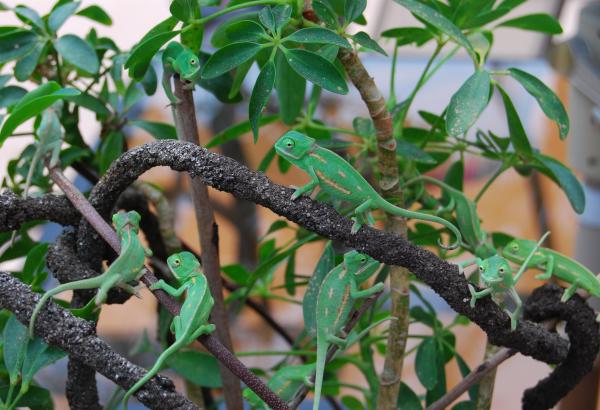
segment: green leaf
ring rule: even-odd
[[[124,140],[124,136],[122,132],[118,131],[112,131],[102,142],[102,144],[99,150],[99,170],[100,174],[104,174],[110,167],[113,161],[117,159],[121,155],[123,151]]]
[[[131,82],[128,87],[125,93],[123,100],[123,106],[122,108],[123,112],[127,112],[137,103],[144,97],[143,91],[139,88],[135,82]]]
[[[67,2],[54,9],[50,14],[48,18],[48,26],[50,30],[55,33],[74,12],[76,11],[80,4],[80,2]]]
[[[428,41],[433,38],[433,37],[430,31],[424,28],[418,27],[401,27],[387,30],[381,33],[381,36],[387,38],[396,38],[397,46],[401,46],[409,44],[414,43],[418,46],[422,45]]]
[[[28,385],[33,379],[33,377],[38,371],[47,366],[66,356],[66,353],[58,348],[49,346],[40,339],[36,338],[29,341],[22,367],[22,383]]]
[[[18,377],[21,369],[27,348],[28,338],[27,328],[17,320],[16,315],[11,315],[4,327],[3,334],[3,352],[4,364],[9,375],[10,383],[16,385],[18,381]]]
[[[282,119],[285,124],[290,125],[294,123],[298,117],[303,106],[304,102],[306,86],[306,80],[295,72],[288,64],[283,53],[278,52],[276,56],[276,68],[275,85],[277,92],[280,108],[280,114]]]
[[[249,282],[248,281],[250,274],[244,267],[238,264],[222,266],[222,271],[231,279],[237,284],[241,286],[247,286]]]
[[[251,21],[258,22],[259,21],[257,12],[250,12],[248,13],[243,13],[232,15],[221,24],[217,26],[212,35],[210,41],[211,45],[216,48],[221,48],[233,42],[227,35],[227,30],[229,30],[229,27],[238,22],[246,20]]]
[[[48,248],[48,243],[39,243],[32,248],[28,253],[20,276],[20,280],[27,284],[31,284],[35,276],[39,275],[44,270],[45,264],[45,258]]]
[[[72,88],[68,88],[62,89],[56,82],[49,82],[40,86],[22,98],[20,102],[16,104],[10,116],[5,121],[0,132],[0,147],[9,136],[13,133],[16,128],[27,120],[37,115],[54,103],[56,101],[70,96],[79,95],[79,91]]]
[[[298,43],[321,44],[330,44],[349,49],[351,46],[348,41],[331,30],[325,28],[315,27],[299,29],[283,39],[284,42],[291,41]]]
[[[302,306],[305,330],[310,334],[316,334],[316,326],[317,322],[316,313],[317,296],[322,282],[329,271],[333,269],[335,265],[335,253],[333,249],[332,242],[328,241],[310,279],[305,292]]]
[[[20,58],[28,54],[33,48],[37,44],[38,38],[32,31],[17,29],[0,36],[0,65],[12,60]]]
[[[351,1],[345,0],[344,15],[345,24],[348,24],[358,19],[363,13],[365,9],[367,4],[366,0],[349,0]]]
[[[288,262],[285,269],[284,276],[285,284],[285,288],[289,296],[293,296],[296,294],[295,277],[296,265],[295,260],[296,262],[296,253],[292,253],[288,259]]]
[[[337,16],[335,12],[329,5],[329,4],[324,2],[320,0],[314,0],[312,4],[315,12],[318,18],[325,23],[327,27],[332,28],[339,28],[339,21]]]
[[[156,91],[158,83],[158,80],[155,68],[150,64],[144,76],[140,82],[144,90],[147,95],[153,95]]]
[[[276,33],[275,24],[275,18],[272,11],[271,7],[267,6],[262,9],[261,10],[258,14],[259,19],[262,24],[272,33],[274,34]]]
[[[24,395],[20,398],[15,407],[20,408],[24,407],[33,410],[50,410],[54,409],[54,405],[52,397],[48,390],[38,386],[32,385]],[[4,398],[7,397],[9,387],[5,386],[0,387],[0,397]]]
[[[142,79],[153,57],[164,44],[181,32],[177,30],[173,31],[168,31],[160,32],[156,34],[148,33],[142,41],[132,49],[130,56],[125,63],[124,67],[129,69],[130,76],[138,81]],[[163,29],[174,23],[168,19],[161,23],[163,27],[156,26],[154,29],[158,30]]]
[[[418,346],[415,361],[415,367],[417,376],[422,385],[428,390],[432,390],[437,385],[438,381],[437,356],[437,348],[435,338],[427,338]]]
[[[416,145],[404,140],[397,140],[396,142],[397,144],[396,151],[399,156],[405,158],[406,160],[410,160],[421,163],[430,164],[435,164],[436,160],[430,155],[424,151]]]
[[[209,143],[204,147],[209,148],[220,145],[224,143],[235,139],[239,137],[243,134],[247,133],[251,131],[251,126],[250,121],[245,121],[232,126],[221,132],[215,135]],[[261,117],[259,121],[260,126],[266,125],[274,122],[279,119],[279,115],[273,115],[269,116]]]
[[[341,402],[343,404],[345,409],[352,410],[364,410],[365,408],[364,404],[359,400],[356,397],[347,395],[342,397]]]
[[[381,54],[387,57],[387,54],[383,48],[365,32],[361,31],[351,37],[357,43],[367,49]]]
[[[446,120],[446,128],[450,136],[458,137],[466,133],[477,120],[489,102],[491,79],[489,72],[485,70],[479,70],[469,77],[466,81],[452,97],[447,111]]]
[[[236,83],[234,77],[228,72],[211,79],[201,78],[197,83],[204,89],[211,93],[220,101],[224,103],[235,103],[241,101],[243,98],[239,90],[241,83]],[[236,71],[236,76],[238,71],[244,70],[246,66],[249,68],[254,61],[250,60],[238,67]],[[202,64],[209,59],[211,55],[200,51],[200,59]],[[242,75],[245,77],[245,73],[239,73]]]
[[[54,45],[59,54],[63,57],[65,61],[71,64],[82,71],[89,74],[95,74],[98,72],[100,64],[95,51],[89,44],[77,36],[69,34],[61,37],[56,41]]]
[[[41,18],[37,12],[25,6],[20,5],[14,8],[13,10],[19,19],[24,22],[31,25],[33,27],[37,27],[40,31],[45,32],[45,27],[44,23]]]
[[[319,86],[325,89],[338,94],[347,94],[349,90],[345,80],[335,66],[317,53],[301,49],[285,49],[284,53],[289,64],[299,75]]]
[[[11,85],[0,89],[0,108],[8,107],[14,104],[22,98],[27,92],[26,90],[20,87]]]
[[[283,28],[287,25],[291,18],[292,8],[289,4],[283,4],[282,5],[278,5],[273,8],[272,11],[274,17],[275,25],[275,29],[279,34]]]
[[[220,388],[222,385],[220,374],[219,365],[216,359],[211,355],[204,352],[187,350],[189,351],[180,351],[170,356],[167,360],[167,365],[183,377],[196,385],[211,388]]]
[[[450,37],[455,42],[465,48],[470,55],[474,58],[476,58],[475,53],[468,39],[463,34],[460,29],[444,16],[434,9],[416,0],[393,0],[397,3],[408,9],[413,14],[422,19]]]
[[[15,78],[20,81],[26,81],[31,76],[35,69],[46,46],[47,42],[45,41],[41,41],[36,43],[32,50],[26,55],[17,62],[14,69]]]
[[[516,152],[528,156],[532,156],[532,149],[524,128],[517,112],[510,98],[503,88],[496,84],[497,89],[500,91],[505,108],[510,136],[511,142]]]
[[[243,21],[236,22],[226,27],[226,31],[227,37],[233,42],[256,42],[262,39],[268,38],[268,37],[263,27],[259,24],[253,21],[249,20],[241,20]]]
[[[184,22],[188,22],[193,19],[199,17],[200,12],[198,2],[194,0],[173,0],[171,4],[169,9],[172,15],[179,20]]]
[[[452,408],[452,410],[475,410],[476,406],[474,401],[463,401],[456,403]]]
[[[530,94],[537,100],[538,104],[548,118],[555,122],[558,126],[560,138],[565,139],[569,133],[570,123],[568,115],[562,103],[553,91],[537,78],[527,72],[514,68],[509,68],[508,71],[512,77],[520,83],[526,90]]]
[[[65,98],[66,101],[72,102],[78,106],[82,107],[94,112],[98,115],[102,117],[106,117],[110,115],[110,112],[103,101],[98,98],[93,96],[89,94],[81,94],[74,96]]]
[[[130,120],[129,124],[140,128],[146,131],[154,137],[159,140],[166,139],[177,139],[177,135],[175,127],[173,125],[159,122],[148,121],[144,120]]]
[[[559,34],[563,32],[561,25],[553,16],[545,13],[537,13],[523,16],[501,22],[498,26],[501,27],[510,27],[550,34]]]
[[[253,88],[249,103],[249,118],[252,128],[254,139],[254,143],[256,143],[258,139],[259,118],[270,97],[275,81],[275,65],[272,61],[268,61],[263,67]]]
[[[420,400],[416,393],[407,385],[403,381],[400,386],[397,402],[397,410],[422,410],[423,408]]]
[[[461,374],[464,379],[470,372],[471,374],[471,369],[462,357],[458,354],[456,354],[455,357]],[[474,384],[469,390],[469,396],[471,400],[476,401],[478,396],[479,388],[479,384]]]
[[[76,13],[76,15],[88,18],[97,22],[108,26],[112,25],[112,20],[108,14],[100,7],[96,5],[92,5],[83,9]]]
[[[227,72],[254,57],[261,48],[260,44],[245,42],[241,43],[235,43],[225,46],[214,53],[205,64],[202,71],[201,77],[208,79],[214,78]]]
[[[586,199],[583,189],[579,181],[573,174],[571,170],[555,159],[535,151],[534,156],[535,158],[543,167],[536,166],[540,171],[555,181],[560,186],[567,196],[573,209],[580,214],[584,212]]]

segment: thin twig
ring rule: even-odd
[[[203,268],[214,300],[214,304],[211,314],[211,320],[216,324],[216,335],[226,348],[233,352],[233,346],[229,329],[226,306],[224,302],[221,278],[221,271],[218,250],[218,232],[206,185],[199,178],[189,178],[192,190],[192,196],[200,245]],[[174,119],[178,136],[181,140],[199,145],[198,129],[196,121],[196,114],[192,91],[181,81],[175,76],[174,81],[174,94],[178,101],[175,105],[173,111]],[[241,387],[238,379],[221,363],[220,369],[226,406],[230,410],[242,410],[243,406]]]
[[[247,368],[215,337],[211,335],[204,335],[197,339],[222,363],[235,375],[240,379],[273,409],[289,409],[289,407],[256,376]],[[72,183],[64,176],[59,168],[51,168],[50,173],[51,179],[62,189],[65,194],[82,215],[112,248],[118,253],[120,252],[120,245],[117,235]],[[162,290],[156,290],[152,292],[160,303],[165,306],[170,313],[176,317],[179,313],[180,307],[177,301]],[[151,271],[147,269],[141,280],[149,287],[158,280]],[[136,396],[144,389],[140,389]]]

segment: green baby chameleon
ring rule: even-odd
[[[594,273],[578,262],[564,255],[550,249],[544,248],[536,249],[536,243],[530,240],[515,239],[503,248],[503,256],[510,261],[530,267],[545,271],[545,273],[537,275],[536,278],[547,280],[553,275],[571,285],[566,289],[562,296],[561,301],[566,301],[571,298],[578,288],[583,289],[596,297],[600,297],[600,282]],[[526,257],[531,254],[533,255],[526,264]]]
[[[113,215],[112,219],[121,243],[121,251],[119,255],[103,274],[98,276],[60,285],[44,294],[37,304],[32,314],[29,326],[29,334],[33,338],[34,330],[34,325],[38,314],[48,299],[55,295],[68,290],[75,290],[99,288],[95,298],[95,303],[98,307],[105,301],[109,290],[116,286],[120,287],[133,294],[138,294],[138,288],[130,285],[129,283],[138,280],[143,274],[145,257],[153,255],[151,251],[143,246],[138,237],[139,225],[141,218],[137,212],[133,211],[125,212],[121,211]]]
[[[361,290],[359,286],[378,270],[380,263],[368,256],[352,250],[344,255],[343,269],[332,269],[324,278],[317,297],[317,351],[314,401],[313,410],[318,410],[322,386],[327,350],[332,343],[344,348],[348,341],[338,336],[342,330],[347,320],[355,301],[362,298],[366,298],[382,290],[384,286],[383,283],[378,283],[367,289]],[[369,327],[370,328],[380,323],[379,322]]]
[[[457,223],[459,229],[462,235],[463,245],[474,253],[478,257],[483,259],[494,255],[496,251],[486,240],[487,235],[482,229],[480,223],[475,202],[469,198],[462,192],[443,182],[434,178],[427,176],[417,176],[403,185],[407,186],[419,181],[426,181],[439,187],[448,194],[451,203],[448,208],[455,211]]]
[[[356,233],[365,219],[369,222],[374,223],[370,213],[371,209],[381,209],[392,214],[408,218],[412,218],[439,223],[451,230],[456,237],[456,241],[446,248],[454,250],[461,242],[461,233],[454,225],[439,217],[401,208],[394,205],[382,198],[357,170],[340,156],[332,151],[317,145],[314,139],[296,131],[289,131],[278,140],[274,147],[278,154],[308,174],[312,180],[307,184],[297,189],[292,196],[293,201],[306,192],[310,193],[317,185],[324,191],[334,197],[351,203],[356,206],[352,233]]]
[[[515,286],[526,269],[540,245],[551,232],[546,232],[537,243],[533,243],[533,246],[517,273],[513,277],[513,271],[507,260],[500,255],[496,254],[483,260],[480,258],[463,262],[460,266],[463,267],[468,266],[476,262],[483,282],[486,288],[480,291],[476,291],[473,285],[469,284],[469,290],[471,294],[470,306],[474,307],[477,300],[487,296],[507,292],[507,290],[515,302],[516,306],[513,312],[506,310],[511,320],[511,330],[515,330],[522,308],[522,303],[518,294],[515,289]]]
[[[175,335],[175,342],[163,351],[147,374],[128,390],[123,399],[123,408],[127,409],[128,398],[132,395],[148,381],[157,374],[169,356],[191,343],[201,335],[213,332],[215,328],[214,324],[209,324],[208,321],[214,302],[207,285],[207,280],[202,271],[200,263],[191,252],[181,252],[170,256],[167,261],[170,270],[180,286],[175,288],[167,284],[164,280],[160,280],[151,286],[151,290],[161,289],[177,298],[187,291],[185,300],[181,307],[179,315],[174,317],[171,326],[171,330]]]
[[[285,402],[289,402],[295,395],[298,389],[303,385],[312,386],[311,377],[315,369],[315,363],[302,365],[284,366],[278,369],[268,381],[267,386]],[[251,408],[255,410],[261,409],[268,410],[269,408],[265,402],[261,399],[249,388],[245,388],[243,394],[244,398],[249,402]]]
[[[162,83],[163,87],[168,98],[173,105],[179,102],[173,93],[171,88],[170,79],[173,74],[177,73],[181,79],[191,83],[186,86],[193,90],[195,81],[199,80],[201,65],[198,56],[189,48],[177,42],[170,42],[167,46],[162,55],[163,72]]]

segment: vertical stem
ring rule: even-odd
[[[477,400],[475,404],[475,410],[489,410],[491,406],[495,382],[496,372],[496,366],[486,374],[480,381],[479,386]],[[500,351],[500,347],[493,345],[487,340],[484,357],[484,363],[491,359],[494,355]]]
[[[218,232],[208,194],[208,189],[199,178],[192,178],[190,182],[192,189],[192,196],[199,235],[203,268],[209,284],[214,301],[214,305],[211,316],[213,322],[216,326],[217,337],[228,350],[233,351],[229,329],[226,309],[223,298],[223,292],[220,271],[220,264],[218,252]],[[191,90],[185,88],[185,84],[175,78],[174,94],[179,101],[174,110],[174,118],[178,136],[180,140],[199,144],[195,108]],[[229,410],[241,410],[243,405],[239,380],[221,363],[220,368],[226,405]]]
[[[378,88],[354,51],[340,50],[338,57],[352,82],[358,90],[368,109],[376,130],[377,142],[377,162],[381,175],[379,187],[384,197],[402,205],[402,193],[399,187],[399,176],[396,151],[396,142],[392,130],[392,118],[385,101]],[[390,322],[384,368],[380,376],[380,385],[378,391],[376,408],[382,410],[395,410],[397,406],[397,398],[400,386],[404,354],[408,333],[409,271],[393,265],[390,269],[391,302],[392,306],[390,314],[398,320]],[[386,229],[406,237],[407,229],[405,219],[387,214]]]

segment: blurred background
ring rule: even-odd
[[[570,111],[573,130],[566,143],[559,140],[556,127],[541,112],[532,98],[513,82],[503,84],[514,98],[524,124],[536,147],[573,167],[586,182],[588,204],[585,215],[577,217],[561,190],[544,177],[524,178],[513,171],[504,173],[477,205],[486,231],[501,231],[524,238],[537,239],[547,228],[553,232],[546,245],[568,255],[575,255],[595,272],[600,270],[598,256],[589,250],[600,232],[598,197],[599,175],[600,113],[596,107],[600,106],[600,54],[583,62],[572,40],[580,29],[580,11],[593,0],[530,0],[509,16],[545,12],[559,17],[565,33],[551,39],[543,34],[511,29],[499,29],[489,63],[495,69],[514,66],[534,74],[555,91]],[[220,231],[221,265],[241,263],[251,267],[257,261],[255,237],[264,235],[276,216],[267,210],[233,200],[229,195],[211,190]],[[128,49],[168,13],[169,0],[102,0],[102,6],[113,18],[113,26],[96,26],[99,35],[111,36],[122,49]],[[130,320],[122,321],[123,305],[114,305],[103,308],[97,332],[122,353],[127,353],[145,329],[152,335],[156,328],[154,298],[144,291],[142,300],[133,298],[125,304]],[[493,403],[493,409],[519,408],[522,392],[551,371],[545,364],[518,355],[499,367]],[[435,112],[443,110],[453,93],[472,72],[471,63],[458,53],[427,85],[415,100],[413,114],[422,109]],[[216,132],[247,118],[246,104],[225,107],[211,95],[197,87],[195,97],[202,144],[207,143]],[[247,308],[232,324],[235,351],[249,351],[261,349],[286,350],[288,346]],[[224,146],[221,151],[255,169],[272,144],[287,129],[277,124],[263,127],[259,141],[255,146],[249,133],[236,143]],[[368,24],[365,29],[375,40],[387,28],[414,25],[415,21],[408,12],[389,0],[370,0],[365,14]],[[351,89],[350,95],[342,96],[327,93],[319,115],[332,126],[351,128],[352,117],[368,114],[357,92]],[[397,71],[396,96],[405,96],[414,84],[432,50],[427,47],[419,49],[408,46],[400,49]],[[486,335],[476,326],[456,327],[458,351],[475,368],[483,355]],[[193,248],[199,250],[191,200],[186,194],[172,198],[176,206],[178,235]],[[153,98],[143,100],[130,114],[149,120],[172,122],[166,98],[160,90]],[[465,183],[467,195],[475,195],[495,169],[493,164],[478,159],[465,162]],[[301,307],[270,300],[268,306],[275,318],[294,335],[302,329]],[[389,93],[390,59],[370,53],[360,56],[385,96]],[[66,368],[64,360],[44,371],[39,382],[54,391],[59,408],[67,408],[63,390]],[[479,128],[506,133],[504,110],[500,100],[493,99],[478,123]],[[188,180],[167,169],[156,169],[144,175],[143,179],[160,185],[171,196]],[[304,247],[296,262],[297,274],[311,274],[322,249],[321,245]],[[86,142],[97,147],[99,127],[91,113],[84,111],[80,125]],[[9,158],[15,157],[30,141],[23,139],[12,140],[0,150],[0,178]],[[266,172],[276,183],[300,185],[307,179],[300,173],[280,174],[274,163]],[[422,290],[439,310],[442,321],[449,322],[455,315],[432,291]],[[81,19],[70,19],[62,31],[85,35],[90,23]],[[419,393],[423,392],[410,360],[404,370],[404,381]],[[128,142],[129,147],[152,141],[152,137],[136,128],[129,131]],[[21,0],[18,4],[25,4],[44,14],[50,9],[54,1],[40,0]],[[247,365],[264,367],[279,359],[245,356],[243,360]],[[523,295],[540,284],[529,274],[518,284]],[[101,398],[105,402],[115,386],[98,375]],[[41,240],[51,240],[59,231],[58,226],[47,226],[36,233]],[[458,368],[448,368],[448,389],[461,379]],[[600,22],[600,18],[592,24],[591,37],[600,43]],[[596,402],[586,396],[585,406],[572,408],[596,408]],[[280,230],[274,237],[283,242],[292,237]],[[349,368],[341,377],[350,381],[355,376]],[[424,121],[415,115],[407,119],[413,125]],[[11,23],[7,14],[0,14],[3,26]],[[597,391],[597,379],[591,378],[588,386]],[[379,43],[389,51],[393,48],[383,38]],[[148,367],[149,362],[137,357],[137,363]],[[247,84],[253,84],[256,72],[246,79]],[[283,283],[283,267],[275,274],[282,276],[277,283]],[[361,377],[355,377],[354,383],[362,383]],[[85,189],[84,181],[78,181],[81,189]],[[94,2],[83,0],[83,7]],[[10,7],[17,2],[5,1]],[[570,46],[558,45],[569,41]]]

